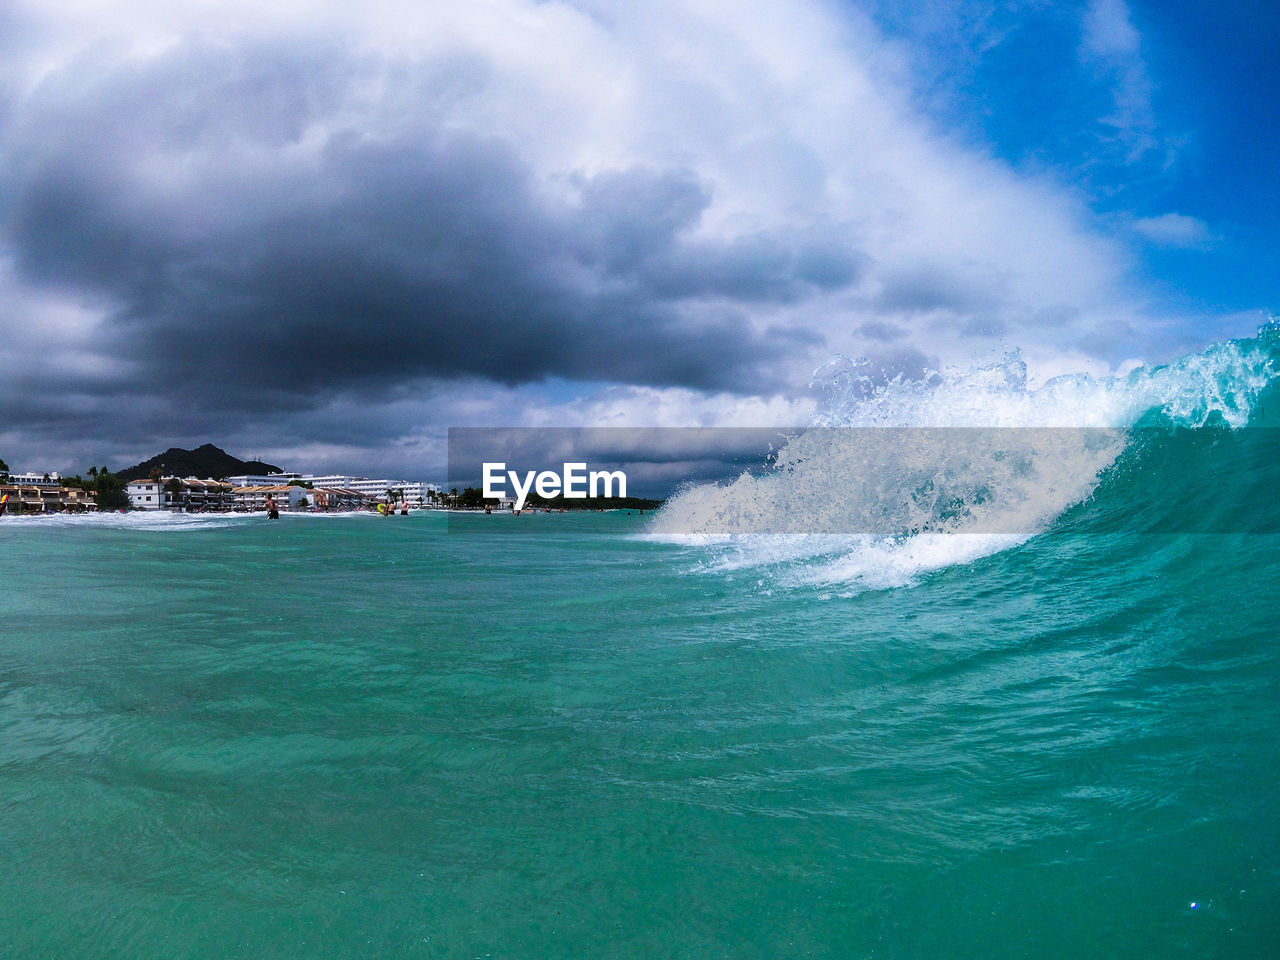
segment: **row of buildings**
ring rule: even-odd
[[[73,512],[85,512],[98,508],[93,493],[76,487],[65,487],[56,481],[52,483],[43,482],[35,483],[28,482],[28,477],[11,476],[9,482],[0,483],[0,498],[4,503],[4,510],[16,513]]]
[[[285,485],[295,482],[305,483],[313,487],[352,491],[376,500],[386,500],[390,492],[399,500],[418,506],[428,504],[441,489],[435,484],[406,480],[373,479],[349,475],[319,475],[283,472],[263,475],[239,475],[226,478],[227,483],[244,486]]]
[[[196,512],[253,512],[267,509],[267,499],[272,498],[281,511],[313,510],[324,511],[371,509],[378,503],[393,501],[415,507],[422,507],[432,502],[439,490],[435,484],[333,475],[327,476],[281,473],[264,475],[243,475],[228,477],[224,480],[166,477],[132,481],[125,487],[133,509]]]
[[[300,485],[272,484],[236,485],[213,480],[172,477],[131,481],[126,487],[131,507],[135,509],[193,512],[259,512],[267,509],[267,498],[273,499],[278,509],[285,511],[312,510],[351,510],[372,508],[380,499],[351,490],[321,487],[309,489]]]
[[[278,509],[287,511],[314,510],[326,511],[372,509],[376,504],[394,500],[417,508],[435,501],[440,489],[434,484],[337,475],[325,476],[284,473],[227,477],[223,480],[167,477],[130,481],[125,488],[132,509],[196,512],[251,512],[265,510],[268,496],[274,499]],[[0,489],[7,510],[18,513],[81,512],[98,509],[93,492],[62,484],[59,474],[10,474]]]

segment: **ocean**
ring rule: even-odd
[[[729,487],[687,489],[658,518],[626,512],[569,514],[237,517],[118,515],[0,519],[0,956],[16,958],[786,958],[1259,958],[1280,955],[1280,707],[1277,394],[1271,343],[1262,336],[1111,380],[1069,377],[1033,390],[1010,364],[870,393],[843,371],[821,425],[1112,426],[1133,439],[1027,529],[998,533],[696,535],[689,521]],[[810,459],[808,469],[740,481],[785,501],[841,470]]]

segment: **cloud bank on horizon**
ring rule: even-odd
[[[1230,246],[1235,214],[1197,200],[1180,169],[1188,152],[1207,163],[1185,112],[1162,113],[1162,80],[1137,17],[1124,0],[1095,0],[1071,11],[947,0],[912,6],[784,0],[727,5],[696,0],[362,4],[133,3],[131,18],[84,1],[48,5],[23,0],[0,11],[0,324],[0,443],[10,464],[83,470],[80,462],[133,462],[166,447],[206,441],[292,466],[428,474],[442,459],[444,426],[465,424],[770,425],[808,419],[807,373],[833,353],[870,356],[889,377],[1020,348],[1046,371],[1110,368],[1134,356],[1162,357],[1226,331],[1254,293],[1202,284],[1183,297],[1176,282]]]

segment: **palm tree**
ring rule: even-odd
[[[183,492],[184,486],[181,480],[175,477],[171,477],[165,483],[163,488],[164,492],[172,497],[171,502],[176,506],[180,506],[179,497]]]

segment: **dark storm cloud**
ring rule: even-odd
[[[477,376],[512,385],[547,377],[753,391],[769,385],[773,363],[814,342],[814,335],[790,328],[758,329],[747,320],[753,304],[793,302],[855,281],[861,260],[843,245],[806,235],[713,239],[692,237],[713,190],[689,171],[632,168],[581,179],[566,196],[551,200],[508,142],[441,128],[433,122],[433,98],[445,95],[437,66],[400,80],[419,97],[416,116],[352,128],[341,106],[347,90],[380,75],[381,67],[324,50],[183,46],[143,63],[87,57],[51,78],[28,101],[5,146],[8,237],[23,276],[34,283],[89,293],[111,306],[95,349],[129,364],[121,390],[159,390],[220,408],[267,403],[303,407],[315,393],[381,387],[425,378]]]
[[[721,297],[744,302],[796,302],[814,290],[847,287],[858,279],[864,261],[832,236],[800,236],[781,239],[767,234],[753,234],[722,242],[701,242],[681,239],[682,233],[693,228],[712,198],[704,185],[688,172],[678,171],[656,174],[642,169],[602,174],[583,184],[582,209],[573,226],[576,247],[584,261],[602,266],[608,275],[636,281],[653,299],[672,300]]]

